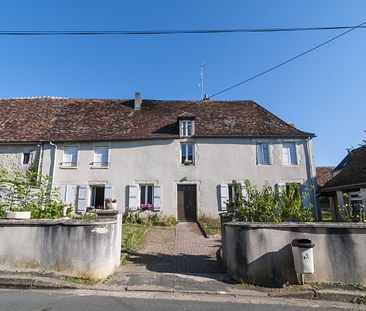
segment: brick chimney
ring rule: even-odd
[[[134,107],[135,110],[140,110],[141,108],[142,102],[142,98],[140,92],[136,92],[135,94]]]

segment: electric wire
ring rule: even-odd
[[[321,43],[287,60],[282,62],[279,64],[257,74],[245,80],[226,88],[211,95],[209,95],[209,98],[212,98],[223,93],[233,89],[248,82],[253,80],[270,72],[291,62],[305,55],[310,53],[331,42],[343,36],[344,36],[354,30],[362,27],[366,24],[366,20],[365,22],[353,27],[350,29]]]
[[[304,27],[282,28],[245,28],[223,29],[179,29],[157,30],[0,30],[0,35],[5,36],[79,36],[92,36],[115,35],[168,35],[191,34],[209,34],[232,33],[261,33],[284,32],[322,31],[337,30],[360,28],[366,28],[366,26],[323,26],[319,27]]]

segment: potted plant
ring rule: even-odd
[[[186,159],[183,163],[183,164],[189,166],[187,165],[192,165],[193,163],[193,161],[191,160]]]
[[[153,205],[148,203],[146,204],[141,204],[140,207],[141,210],[153,210]]]
[[[106,209],[117,209],[117,203],[116,199],[105,199],[105,205]]]
[[[26,209],[22,208],[15,204],[10,208],[10,209],[5,212],[5,218],[10,219],[30,219],[31,217],[31,211],[27,211]]]

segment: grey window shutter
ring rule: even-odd
[[[66,190],[66,203],[71,204],[74,206],[75,206],[76,196],[76,187],[77,189],[76,185],[67,185]]]
[[[257,143],[256,146],[256,163],[259,164],[263,164],[263,159],[262,161],[263,157],[262,152],[262,148],[260,143]]]
[[[156,209],[158,212],[161,208],[161,186],[159,185],[154,185],[153,196],[153,207],[155,211]]]
[[[67,185],[62,184],[62,186],[61,184],[59,188],[60,200],[64,203],[66,203],[67,189]]]
[[[88,197],[89,187],[88,185],[79,185],[78,190],[78,194],[77,211],[80,212],[85,212],[86,210]]]
[[[106,185],[105,186],[105,196],[104,194],[105,199],[110,199],[112,200],[113,198],[113,194],[114,196],[113,192],[114,188],[113,185],[108,185],[110,184]]]
[[[135,211],[138,209],[139,205],[138,190],[138,186],[136,185],[129,185],[129,209],[133,211]]]
[[[229,199],[229,195],[228,186],[227,184],[221,184],[220,186],[220,190],[221,206],[220,206],[222,211],[226,211],[227,208],[226,203]]]

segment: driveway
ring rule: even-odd
[[[130,259],[130,263],[121,266],[115,276],[107,281],[107,285],[124,285],[130,289],[134,286],[143,286],[152,287],[157,286],[167,288],[165,289],[208,290],[225,291],[232,281],[224,272],[221,262],[216,259],[216,254],[221,245],[221,237],[205,238],[196,223],[180,223],[174,228],[156,227],[149,231],[144,248],[138,253],[131,254]]]

